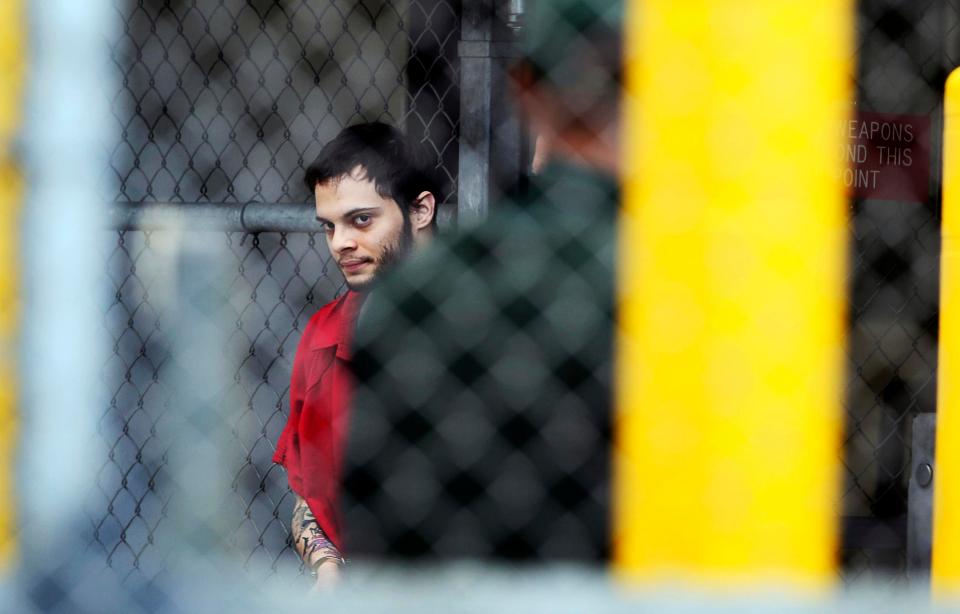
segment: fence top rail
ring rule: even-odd
[[[196,231],[221,231],[254,233],[263,232],[308,233],[323,232],[323,226],[316,220],[314,203],[264,203],[258,202],[236,203],[172,203],[112,202],[110,206],[105,227],[110,230],[161,230],[184,229]],[[436,215],[440,229],[448,229],[455,225],[453,210],[456,204],[444,203]]]
[[[169,230],[175,228],[203,231],[262,232],[322,232],[322,226],[315,218],[313,203],[152,203],[116,202],[111,204],[107,224],[108,228],[114,230]]]

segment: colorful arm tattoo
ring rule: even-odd
[[[306,565],[314,570],[321,564],[331,559],[342,565],[344,560],[339,551],[322,530],[305,500],[298,496],[294,506],[292,526],[292,532],[293,542],[298,553]]]

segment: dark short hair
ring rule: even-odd
[[[358,167],[362,168],[366,178],[372,181],[378,194],[383,197],[392,199],[398,204],[405,218],[420,193],[427,191],[433,194],[438,207],[442,196],[442,184],[424,160],[423,152],[394,127],[382,122],[370,122],[350,126],[344,129],[323,147],[318,157],[305,171],[304,182],[312,192],[317,185],[348,175]],[[436,210],[431,224],[436,224]]]

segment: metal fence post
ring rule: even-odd
[[[518,3],[507,4],[499,0],[465,0],[462,9],[461,39],[459,49],[461,66],[458,222],[461,226],[475,224],[485,217],[492,202],[520,179],[522,171],[521,130],[510,105],[507,80],[504,68],[504,58],[516,57],[517,51],[514,36],[507,23],[517,23],[510,18]]]
[[[931,550],[934,458],[936,413],[921,413],[914,417],[912,423],[912,452],[908,496],[907,533],[907,570],[912,579],[917,579],[929,575]]]
[[[484,47],[488,48],[491,40],[493,19],[492,0],[477,0],[464,2],[459,50],[461,70],[461,110],[459,170],[458,219],[459,224],[471,224],[481,219],[486,215],[489,205],[490,118],[492,77],[492,59],[482,54]]]

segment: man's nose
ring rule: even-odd
[[[331,252],[338,253],[355,249],[357,245],[353,234],[349,228],[336,227],[331,237],[330,242]]]

